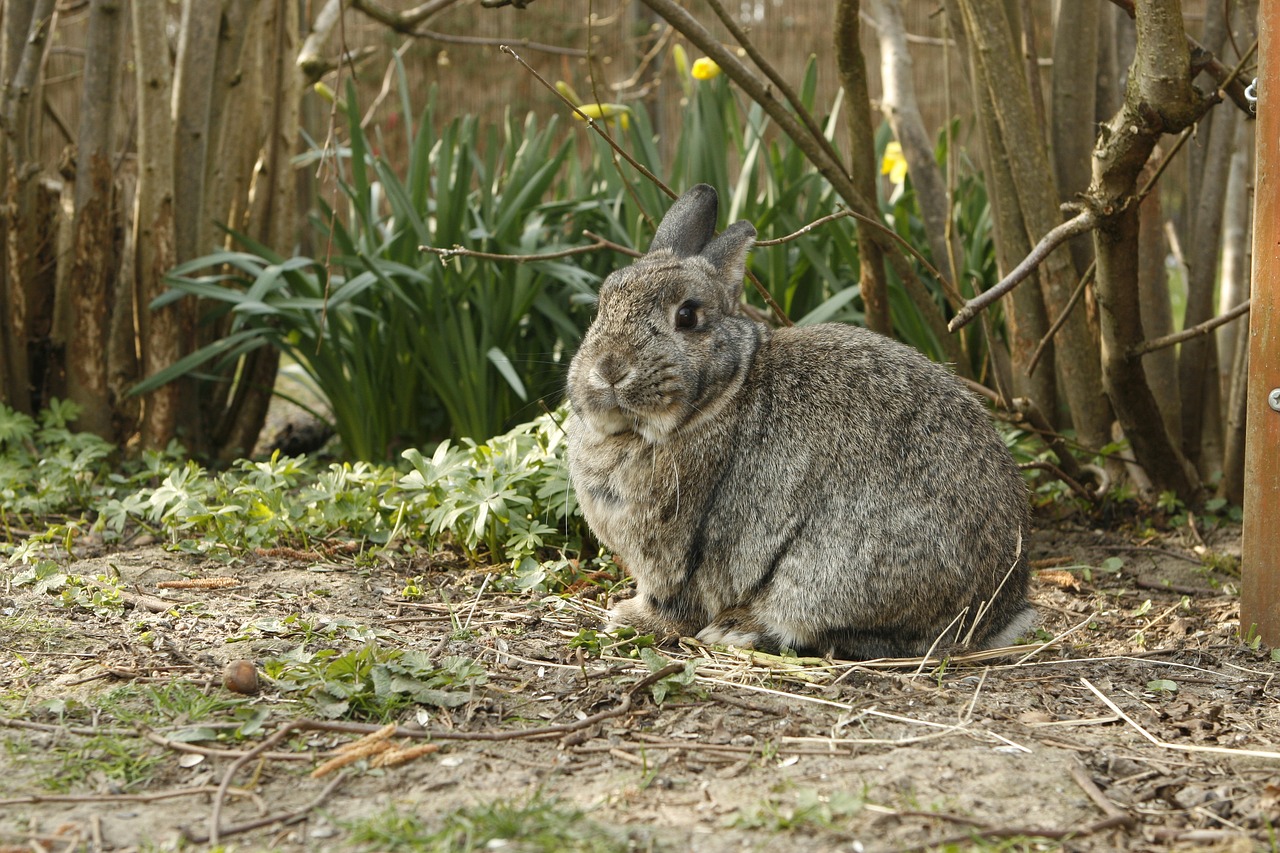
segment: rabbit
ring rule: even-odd
[[[685,192],[662,219],[647,255],[607,276],[600,289],[597,313],[569,367],[567,382],[571,413],[565,425],[571,481],[588,526],[636,581],[636,594],[610,610],[610,623],[661,636],[694,636],[702,642],[861,660],[1005,646],[1033,626],[1036,616],[1026,599],[1028,572],[1021,541],[1030,521],[1027,489],[1012,458],[977,399],[950,372],[909,347],[863,328],[838,323],[774,329],[739,312],[746,258],[757,230],[740,220],[715,237],[718,198],[715,189],[702,183]]]

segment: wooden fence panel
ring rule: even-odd
[[[1280,96],[1280,0],[1262,0],[1259,9],[1260,49],[1257,89],[1260,95],[1258,109],[1252,296],[1249,329],[1249,400],[1247,412],[1241,618],[1241,632],[1248,637],[1254,629],[1269,646],[1280,647]]]

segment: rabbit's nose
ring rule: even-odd
[[[634,372],[632,366],[625,360],[615,354],[607,354],[598,361],[593,371],[596,377],[602,384],[615,387],[625,382]]]

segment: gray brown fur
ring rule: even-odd
[[[772,330],[738,312],[745,259],[756,230],[740,221],[713,239],[717,201],[713,188],[699,184],[680,198],[663,219],[648,255],[609,276],[601,288],[598,314],[570,368],[569,455],[571,476],[587,522],[637,581],[637,595],[616,605],[610,619],[647,633],[826,654],[851,659],[922,654],[937,642],[943,650],[983,647],[1008,643],[1032,625],[1035,613],[1026,605],[1027,567],[1019,545],[1028,523],[1027,493],[1019,472],[979,402],[946,370],[905,345],[860,328],[839,324]]]

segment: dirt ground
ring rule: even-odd
[[[125,608],[63,606],[56,594],[0,583],[0,851],[206,849],[213,825],[225,850],[469,849],[797,850],[1275,850],[1280,811],[1280,670],[1268,650],[1242,642],[1233,578],[1206,570],[1194,549],[1239,560],[1239,529],[1220,530],[1201,544],[1188,533],[1148,540],[1081,527],[1078,521],[1042,521],[1029,547],[1040,573],[1032,594],[1044,621],[1037,640],[995,659],[908,664],[795,661],[690,645],[657,650],[671,664],[659,672],[620,651],[574,648],[573,639],[600,625],[596,586],[569,597],[505,593],[486,573],[427,562],[363,565],[351,557],[279,551],[224,562],[148,548],[102,554],[68,566],[77,575],[119,572],[125,591]],[[379,648],[472,658],[487,676],[453,707],[408,706],[390,743],[439,748],[389,768],[368,757],[314,779],[311,774],[335,749],[381,727],[377,723],[333,725],[265,675],[264,665],[298,648],[358,650],[373,638]],[[503,803],[571,824],[536,835],[527,823],[504,831],[476,816]],[[235,658],[254,661],[262,682],[257,695],[240,697],[223,686],[224,665]],[[165,589],[159,582],[216,576],[235,580],[220,589]],[[432,833],[451,815],[471,821],[447,845]],[[421,597],[404,598],[405,586],[419,575]]]

